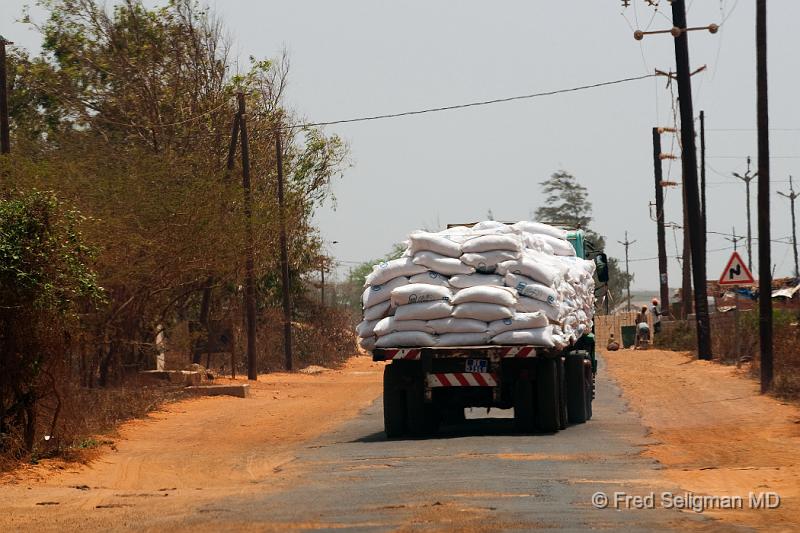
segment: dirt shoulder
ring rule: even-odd
[[[250,398],[212,397],[189,399],[172,404],[142,420],[129,421],[121,427],[112,447],[105,449],[88,466],[52,461],[17,471],[0,479],[0,530],[88,530],[135,526],[158,529],[154,517],[176,516],[205,499],[213,500],[253,490],[263,491],[282,482],[281,465],[293,459],[292,450],[335,427],[372,403],[381,392],[383,364],[373,363],[369,357],[360,356],[350,359],[342,369],[309,374],[297,373],[278,373],[260,376],[258,382],[252,384]]]
[[[800,409],[759,393],[758,384],[734,368],[695,359],[685,353],[656,350],[640,351],[622,350],[605,354],[608,369],[623,390],[623,396],[639,414],[656,442],[644,452],[665,466],[664,474],[683,489],[697,494],[718,496],[739,495],[745,498],[744,510],[706,511],[710,515],[727,522],[761,528],[793,529],[800,521]],[[777,510],[748,510],[748,493],[772,490],[781,496],[781,505]]]

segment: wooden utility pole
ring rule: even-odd
[[[701,200],[702,222],[702,230],[704,235],[707,235],[707,214],[706,191],[706,151],[705,128],[705,117],[704,112],[702,109],[699,114],[700,128],[700,156],[701,160],[700,167],[700,184]]]
[[[670,313],[667,258],[665,238],[664,217],[664,205],[662,175],[661,132],[657,126],[652,129],[655,187],[657,233],[659,279],[661,307],[667,317]]]
[[[744,239],[746,237],[738,236],[737,236],[735,231],[735,227],[732,227],[732,233],[730,238],[726,237],[724,238],[727,240],[733,243],[734,247],[734,251],[738,251],[738,242]]]
[[[795,200],[800,194],[795,192],[793,189],[792,177],[789,175],[790,191],[788,194],[778,191],[779,195],[789,198],[790,202],[792,226],[792,241],[795,270],[795,277],[800,277],[800,269],[798,269],[798,253],[797,248],[796,227],[795,204]]]
[[[277,190],[278,194],[281,256],[282,290],[284,346],[285,370],[292,370],[293,366],[292,346],[290,278],[288,255],[288,244],[286,222],[284,191],[283,162],[280,121],[275,128],[275,139],[277,174]]]
[[[325,303],[325,259],[323,256],[321,259],[320,271],[321,277],[321,305],[324,309]]]
[[[773,326],[771,288],[772,275],[771,268],[770,188],[769,184],[770,176],[768,99],[767,56],[767,17],[766,0],[756,0],[757,93],[758,164],[758,219],[759,253],[759,302],[761,391],[766,392],[771,388],[773,377]]]
[[[695,312],[697,325],[698,358],[703,359],[712,359],[710,322],[708,314],[708,306],[706,282],[706,237],[702,227],[701,208],[698,188],[697,161],[695,145],[694,117],[692,100],[685,0],[672,0],[672,7],[674,39],[681,123],[682,157],[682,166],[684,181],[684,189],[688,210],[688,226],[684,229],[692,234],[690,239],[692,268],[694,287]]]
[[[0,36],[0,153],[6,154],[10,153],[10,139],[9,122],[8,99],[7,65],[6,62],[6,44],[13,44]]]
[[[249,153],[249,144],[244,93],[237,93],[239,116],[238,122],[241,138],[242,180],[244,195],[244,206],[246,221],[246,246],[245,289],[244,298],[247,333],[247,353],[248,379],[257,380],[258,373],[256,351],[256,313],[255,290],[254,257],[254,241],[252,219],[252,196]]]
[[[758,172],[750,175],[751,160],[750,156],[747,156],[747,169],[744,175],[740,175],[739,173],[733,172],[733,176],[743,181],[746,186],[746,208],[747,230],[747,242],[748,268],[752,273],[752,243],[751,220],[751,208],[750,185],[751,181],[758,176]]]
[[[630,312],[631,310],[631,298],[630,285],[629,262],[629,246],[635,243],[637,241],[628,241],[628,233],[626,230],[625,235],[625,242],[617,241],[625,247],[625,259],[626,271],[627,293],[627,311]]]
[[[692,275],[691,266],[692,262],[691,251],[691,236],[688,211],[688,205],[686,197],[685,175],[682,179],[682,192],[683,224],[682,228],[683,238],[682,261],[682,298],[681,302],[682,306],[682,316],[684,320],[687,320],[693,309],[692,300]]]

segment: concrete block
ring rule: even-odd
[[[185,391],[201,396],[209,396],[228,395],[237,397],[246,398],[249,394],[250,384],[234,384],[232,385],[213,385],[191,386],[187,387]]]

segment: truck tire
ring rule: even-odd
[[[533,396],[533,385],[527,377],[522,377],[516,380],[514,388],[514,422],[515,430],[519,432],[528,433],[532,432],[535,428],[535,416]]]
[[[439,413],[437,407],[432,403],[425,402],[424,374],[421,372],[414,372],[410,385],[406,392],[406,418],[408,430],[412,436],[419,437],[429,436],[438,430],[439,422]]]
[[[592,404],[595,393],[595,375],[593,371],[591,363],[585,363],[584,370],[586,389],[587,387],[586,406],[586,419],[590,420],[593,415]]]
[[[559,401],[560,391],[556,360],[549,358],[541,358],[538,362],[536,372],[536,424],[539,430],[546,432],[557,432],[560,426],[560,410]]]
[[[556,359],[559,388],[559,429],[562,430],[567,428],[569,422],[566,378],[565,361],[561,356]]]
[[[384,427],[387,438],[391,439],[401,437],[406,433],[407,425],[406,418],[406,392],[403,387],[401,370],[397,364],[389,364],[384,368],[383,385],[383,403]]]
[[[466,419],[465,414],[465,409],[462,407],[448,406],[440,409],[442,421],[445,424],[455,425],[463,423]]]
[[[588,418],[587,411],[587,402],[590,406],[591,401],[590,396],[590,390],[587,386],[586,377],[586,366],[582,354],[568,354],[566,360],[566,375],[569,422],[575,424],[585,423]]]

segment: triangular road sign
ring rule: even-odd
[[[719,281],[720,285],[741,285],[754,283],[753,276],[738,253],[739,252],[734,251],[731,256],[731,257],[721,275]]]

